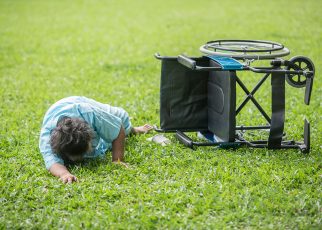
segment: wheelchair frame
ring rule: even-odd
[[[264,41],[236,40],[219,40],[208,44],[218,44],[228,42],[232,44],[255,44],[259,49],[252,52],[239,49],[223,48],[224,52],[215,46],[215,56],[204,57],[190,57],[183,55],[176,57],[169,57],[157,55],[154,56],[162,62],[161,74],[160,115],[161,128],[156,131],[163,132],[176,132],[177,139],[186,146],[192,148],[196,146],[229,146],[233,147],[241,145],[257,148],[282,149],[296,148],[307,154],[310,150],[310,124],[305,118],[304,127],[304,142],[298,142],[291,140],[283,140],[285,116],[285,79],[293,75],[304,76],[306,80],[305,104],[309,104],[312,90],[314,71],[314,66],[306,69],[296,64],[296,58],[290,61],[279,58],[290,53],[282,44]],[[269,124],[258,126],[236,126],[236,117],[250,100]],[[271,116],[269,116],[258,102],[254,96],[257,91],[270,76],[271,80],[271,91],[272,95]],[[250,71],[264,75],[250,91],[237,75],[237,71]],[[250,141],[243,138],[239,131],[252,130],[264,130],[269,130],[268,140],[258,140]],[[195,142],[184,133],[194,131],[211,131],[217,141],[201,142]],[[250,57],[260,59],[272,59],[269,67],[250,67]],[[236,84],[245,92],[246,96],[240,105],[236,106]],[[236,66],[229,64],[223,65],[217,56],[223,56],[232,63],[243,59],[247,63]],[[204,53],[205,45],[200,48]],[[272,50],[268,49],[272,45]],[[207,54],[214,55],[209,52]]]

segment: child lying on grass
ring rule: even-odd
[[[125,137],[130,134],[141,134],[146,133],[152,129],[152,126],[147,125],[136,127],[132,127],[128,114],[124,109],[107,105],[85,97],[73,96],[61,100],[52,105],[46,113],[44,118],[40,135],[39,147],[45,162],[46,167],[52,175],[58,177],[65,183],[72,183],[78,179],[69,172],[65,165],[66,164],[79,162],[87,158],[94,158],[104,155],[107,150],[112,150],[112,162],[122,164],[124,156],[124,145]]]

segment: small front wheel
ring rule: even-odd
[[[297,71],[308,71],[312,72],[310,78],[314,78],[315,68],[313,63],[309,58],[302,56],[298,56],[291,58],[289,61],[291,64],[287,66],[286,70]],[[286,79],[289,85],[290,85],[297,88],[301,88],[306,86],[307,76],[302,74],[287,74]]]

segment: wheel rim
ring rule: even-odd
[[[217,41],[212,41],[200,47],[200,51],[205,54],[210,55],[214,55],[231,57],[237,59],[254,59],[258,60],[265,59],[273,59],[277,57],[282,57],[287,55],[290,53],[288,49],[279,43],[269,41],[251,40],[215,40]]]

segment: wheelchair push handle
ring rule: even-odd
[[[184,144],[186,147],[193,148],[193,141],[190,139],[192,138],[190,138],[182,132],[181,131],[177,131],[176,133],[176,137],[180,143]]]
[[[180,63],[190,69],[195,70],[196,68],[196,61],[184,55],[179,55],[177,59],[179,63]]]

